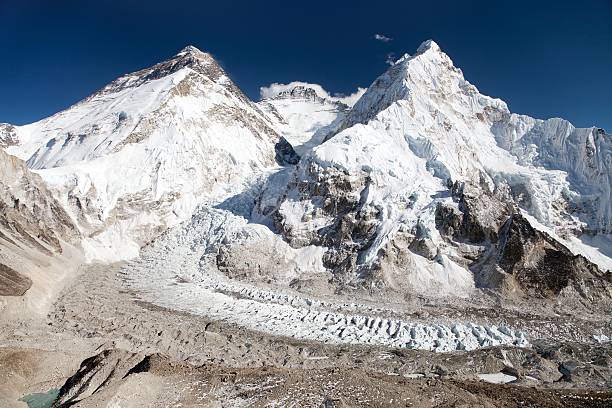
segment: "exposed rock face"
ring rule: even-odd
[[[117,79],[106,86],[98,93],[91,96],[90,98],[94,97],[100,94],[116,93],[127,88],[135,88],[147,82],[157,80],[177,72],[184,68],[188,68],[214,81],[218,80],[226,74],[210,54],[201,51],[193,46],[188,46],[184,48],[173,58],[150,67],[124,76]],[[242,93],[236,88],[239,93]]]
[[[61,252],[61,242],[77,243],[80,236],[78,229],[73,222],[71,218],[45,185],[40,176],[30,171],[23,161],[0,150],[0,245],[10,244],[20,248],[28,247],[32,249],[49,255],[54,252]]]
[[[485,185],[475,186],[471,184],[455,182],[451,188],[451,193],[457,202],[457,208],[439,203],[436,209],[436,227],[444,234],[449,235],[457,239],[466,239],[473,243],[496,242],[499,229],[510,215],[516,211],[516,207],[512,198],[508,187],[504,184],[495,186],[491,193]]]
[[[2,149],[9,146],[16,145],[18,141],[16,136],[15,127],[9,124],[0,123],[0,149]]]
[[[13,269],[1,263],[0,264],[0,296],[23,296],[33,283],[29,278],[19,273]]]
[[[300,158],[295,151],[289,142],[282,136],[279,141],[275,145],[275,151],[276,153],[275,158],[277,162],[281,165],[294,165],[298,163]]]
[[[60,390],[60,394],[54,403],[52,407],[67,407],[77,402],[87,398],[106,387],[110,387],[123,379],[129,375],[135,373],[147,371],[150,357],[117,349],[109,349],[83,361],[78,371],[64,383]]]
[[[311,101],[321,105],[329,103],[329,104],[333,104],[337,107],[338,111],[345,111],[349,110],[349,106],[342,102],[337,100],[330,100],[318,94],[316,90],[310,87],[301,85],[298,85],[290,89],[280,92],[273,97],[264,100],[269,103],[270,101],[287,99]]]
[[[605,279],[605,275],[596,266],[581,255],[574,255],[564,246],[543,232],[534,229],[524,217],[519,214],[513,214],[500,230],[500,240],[496,246],[498,263],[503,270],[511,275],[525,293],[537,296],[550,297],[558,295],[566,288],[572,288],[583,297],[589,299],[610,298],[610,286]]]
[[[23,296],[33,285],[37,285],[54,275],[48,262],[53,258],[59,258],[63,251],[63,245],[78,247],[82,235],[69,215],[47,187],[39,175],[29,170],[24,162],[0,149],[0,296]],[[41,291],[51,290],[51,284],[48,282],[36,287]],[[27,301],[36,303],[36,294]],[[61,267],[66,270],[69,266]]]
[[[298,201],[308,200],[312,203],[301,216],[301,221],[307,224],[306,228],[294,224],[296,220],[292,219],[292,207],[281,205],[273,215],[275,227],[292,246],[297,247],[312,245],[328,247],[323,259],[324,265],[330,269],[339,277],[356,271],[360,252],[369,247],[376,230],[377,209],[365,205],[364,197],[366,196],[370,181],[365,173],[360,177],[353,177],[333,169],[322,173],[312,166],[304,170],[305,176],[288,184],[289,193]],[[320,219],[331,220],[327,225],[318,225]],[[309,219],[314,223],[309,225]]]
[[[281,92],[273,98],[276,99],[281,99],[300,98],[304,99],[319,102],[321,102],[325,99],[318,95],[314,89],[303,86],[297,86],[293,88],[293,89]]]
[[[585,299],[593,299],[610,298],[610,286],[606,282],[606,275],[594,264],[581,255],[575,255],[566,247],[546,233],[535,229],[520,212],[512,197],[508,187],[504,185],[499,186],[492,192],[487,192],[486,188],[456,183],[452,186],[453,195],[458,202],[457,206],[439,203],[436,209],[436,226],[443,236],[460,249],[467,244],[481,247],[476,257],[458,251],[465,259],[467,265],[474,265],[473,269],[477,277],[477,284],[500,289],[504,287],[518,287],[525,295],[551,298],[557,296],[565,289],[572,290]]]

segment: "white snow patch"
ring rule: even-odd
[[[517,380],[517,377],[507,374],[499,372],[501,373],[488,373],[478,374],[478,377],[483,381],[495,384],[505,384]]]

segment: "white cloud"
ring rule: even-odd
[[[331,100],[339,101],[352,107],[356,101],[362,96],[366,89],[360,87],[353,93],[348,95],[338,94],[340,93],[331,94],[324,89],[322,85],[298,81],[294,81],[287,84],[273,83],[267,86],[260,87],[260,98],[263,99],[270,98],[276,96],[282,92],[290,90],[298,86],[304,86],[313,89],[321,97]]]
[[[394,65],[397,59],[395,53],[391,52],[392,53],[387,54],[385,63],[386,62],[389,65]]]
[[[261,99],[270,98],[276,96],[282,92],[289,91],[298,86],[302,86],[314,89],[317,94],[321,97],[330,98],[330,94],[321,87],[320,85],[298,81],[294,81],[287,84],[273,83],[267,86],[260,87],[260,95]]]
[[[392,41],[393,39],[389,37],[378,33],[374,35],[374,39],[378,41],[385,42],[385,43],[388,42]]]
[[[362,87],[358,87],[356,91],[349,95],[335,94],[333,98],[334,99],[338,100],[341,102],[345,103],[347,105],[352,107],[366,91],[367,89]]]

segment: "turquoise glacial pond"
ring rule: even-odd
[[[60,389],[52,389],[45,393],[34,393],[26,395],[19,399],[19,401],[26,402],[29,408],[50,408],[53,402],[59,394]]]

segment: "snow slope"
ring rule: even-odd
[[[211,56],[191,47],[187,47],[171,59],[144,70],[121,77],[90,97],[62,112],[36,123],[10,129],[18,142],[7,147],[8,152],[21,158],[47,182],[58,199],[69,212],[85,236],[83,244],[88,258],[109,261],[136,256],[140,247],[168,227],[188,218],[199,203],[218,200],[244,187],[247,181],[265,169],[276,166],[275,149],[280,137],[270,126],[267,118],[232,82]]]
[[[313,88],[303,85],[297,85],[276,94],[266,93],[271,95],[256,104],[269,116],[275,129],[290,142],[297,154],[301,155],[321,143],[326,133],[325,129],[335,121],[342,119],[349,110],[349,106],[338,100],[322,96]],[[328,96],[326,92],[321,88],[320,92]]]

